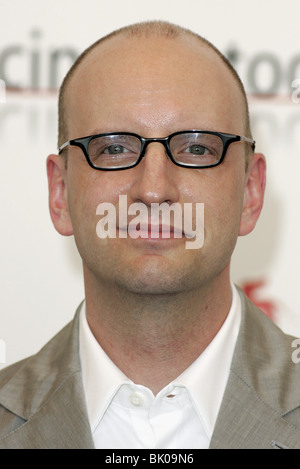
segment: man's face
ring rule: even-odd
[[[57,164],[60,168],[60,194],[60,205],[64,206],[63,215],[52,217],[57,228],[62,234],[73,234],[83,260],[86,282],[99,281],[104,285],[119,285],[131,291],[158,294],[198,288],[228,273],[230,259],[238,234],[245,234],[253,228],[255,220],[246,219],[245,206],[249,204],[249,173],[245,173],[245,143],[231,144],[223,163],[215,168],[201,169],[182,168],[173,164],[166,155],[163,145],[156,142],[149,145],[145,156],[137,167],[120,171],[98,171],[90,168],[80,148],[69,147],[68,167],[65,172],[62,162]],[[174,132],[193,129],[216,131],[244,135],[244,113],[240,92],[230,73],[214,53],[193,40],[153,38],[145,39],[116,37],[104,43],[85,58],[71,80],[67,91],[69,139],[107,132],[133,132],[147,138],[165,137]],[[204,225],[205,240],[202,249],[186,249],[185,237],[165,239],[120,237],[100,239],[95,232],[99,218],[96,214],[97,206],[103,202],[110,202],[118,209],[119,195],[127,195],[127,206],[137,202],[144,204],[150,212],[151,203],[186,204],[204,203],[205,218]]]

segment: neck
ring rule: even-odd
[[[187,292],[157,295],[133,293],[115,286],[94,284],[86,279],[86,306],[88,323],[95,337],[105,352],[126,376],[134,382],[149,387],[155,394],[178,376],[201,354],[218,332],[226,318],[230,308],[232,299],[231,288],[229,280],[222,285],[216,281],[212,285]]]

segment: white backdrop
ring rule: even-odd
[[[0,85],[0,189],[1,193],[0,270],[0,368],[37,351],[50,337],[72,318],[77,306],[84,296],[81,263],[71,238],[63,238],[53,229],[48,210],[46,168],[46,156],[56,150],[56,106],[57,92],[54,88],[60,83],[74,56],[100,37],[119,27],[141,20],[163,19],[185,26],[206,37],[232,59],[245,84],[249,96],[254,135],[257,142],[257,149],[265,153],[268,161],[268,180],[265,207],[255,233],[239,240],[232,264],[232,274],[235,282],[245,287],[249,295],[286,331],[294,335],[300,335],[300,300],[299,291],[300,231],[300,157],[300,91],[292,86],[293,79],[300,78],[300,57],[299,0],[184,0],[108,0],[0,0],[0,79],[4,80],[7,89]]]

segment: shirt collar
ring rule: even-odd
[[[131,382],[111,360],[104,351],[94,336],[87,322],[85,303],[84,301],[80,314],[80,330],[79,334],[80,352],[81,365],[82,369],[83,383],[89,419],[92,431],[94,430],[101,419],[106,409],[110,403],[114,395],[122,384]]]
[[[239,330],[241,315],[241,301],[236,288],[232,284],[232,304],[228,315],[219,332],[204,351],[172,384],[176,386],[183,386],[188,389],[196,409],[208,435],[212,434],[228,379],[233,354]],[[80,332],[79,336],[80,346],[80,355],[84,388],[90,425],[93,432],[117,391],[124,384],[133,383],[110,359],[97,341],[89,327],[86,316],[85,303],[83,303],[80,315]]]

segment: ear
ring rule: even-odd
[[[73,229],[68,207],[67,192],[67,172],[64,160],[58,155],[50,154],[47,159],[47,170],[49,194],[49,208],[52,221],[57,231],[63,235],[68,236],[73,234]]]
[[[243,208],[239,231],[239,235],[242,236],[246,235],[251,232],[254,228],[258,219],[263,206],[264,197],[266,181],[266,163],[264,155],[260,153],[255,153],[249,163],[247,171]]]

